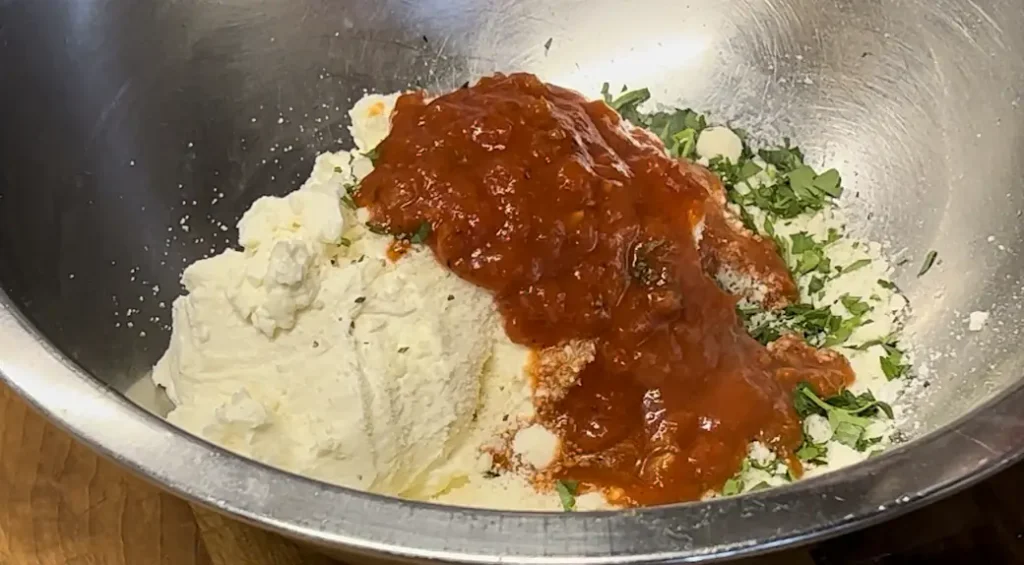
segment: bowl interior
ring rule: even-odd
[[[233,245],[239,215],[260,195],[287,193],[305,179],[316,153],[348,146],[346,109],[365,91],[389,92],[409,88],[450,89],[490,71],[530,70],[555,83],[595,95],[603,82],[649,87],[660,102],[691,106],[768,139],[791,138],[805,150],[812,164],[838,167],[848,188],[844,201],[855,233],[886,243],[902,264],[896,280],[912,301],[911,333],[930,377],[929,393],[917,408],[920,434],[937,429],[1014,386],[1024,377],[1023,323],[1024,185],[1019,97],[1024,84],[1024,14],[1010,1],[918,1],[713,0],[629,2],[610,0],[435,1],[357,0],[341,3],[310,0],[137,2],[120,0],[103,4],[40,0],[0,3],[0,71],[8,88],[0,89],[0,282],[16,305],[53,344],[95,377],[158,414],[168,409],[145,376],[168,343],[171,301],[182,291],[177,280],[186,264]],[[980,332],[968,332],[966,318],[971,311],[990,311],[989,325]],[[928,250],[938,251],[938,265],[923,277],[915,276]]]

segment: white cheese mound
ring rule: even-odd
[[[985,311],[974,311],[969,314],[968,325],[969,331],[976,332],[981,331],[986,326],[989,316],[989,312]]]
[[[484,450],[532,417],[529,381],[524,372],[529,352],[507,340],[491,295],[442,268],[427,248],[415,248],[395,263],[385,259],[390,238],[369,233],[341,203],[345,185],[368,173],[373,164],[362,156],[341,152],[319,156],[310,179],[296,193],[258,199],[239,223],[241,251],[231,250],[189,266],[181,279],[188,293],[174,301],[171,344],[153,371],[153,380],[166,389],[176,408],[167,416],[171,422],[236,452],[296,473],[364,490],[421,499],[456,490],[490,469],[491,459]],[[371,150],[388,132],[388,118],[396,97],[365,97],[353,110],[353,130],[360,150]],[[507,502],[489,495],[484,504],[501,507]],[[549,493],[546,504],[557,503],[557,496]]]
[[[491,379],[509,393],[490,399],[499,406],[482,409],[482,374],[494,351],[495,341],[505,339],[491,296],[440,267],[428,250],[414,250],[394,264],[385,259],[388,238],[367,234],[333,267],[324,247],[306,257],[297,272],[317,273],[288,279],[262,295],[251,274],[255,271],[280,272],[265,264],[258,248],[227,252],[188,267],[182,279],[189,293],[174,302],[171,346],[154,371],[154,380],[165,387],[177,407],[168,417],[172,422],[240,453],[308,476],[376,492],[424,499],[438,493],[469,474],[488,470],[479,448],[506,428],[503,415],[528,416],[529,400],[521,365],[489,366]],[[316,303],[296,315],[295,300],[281,298],[286,307],[268,309],[272,314],[287,312],[286,324],[275,316],[259,317],[239,309],[233,297],[240,286],[266,304],[272,294],[302,291],[301,297],[316,296]],[[285,241],[267,232],[264,241],[276,251]],[[295,215],[292,220],[299,224],[310,218]],[[286,257],[284,270],[294,267]]]
[[[737,163],[742,154],[743,144],[741,138],[729,128],[724,126],[713,126],[705,129],[699,135],[695,148],[698,155],[705,160],[721,157],[733,163]]]

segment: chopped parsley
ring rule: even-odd
[[[367,222],[366,225],[367,229],[372,233],[379,235],[390,235],[390,233],[386,227],[372,222]]]
[[[666,244],[665,240],[651,240],[636,245],[632,253],[632,259],[630,263],[629,270],[630,276],[641,283],[647,285],[655,285],[661,278],[661,274],[656,270],[654,254],[657,250]]]
[[[820,300],[831,281],[870,266],[869,257],[844,265],[834,265],[827,248],[843,237],[840,231],[831,227],[825,237],[782,229],[787,220],[826,209],[843,195],[842,177],[836,169],[819,171],[807,164],[802,150],[785,138],[780,146],[752,149],[744,132],[732,129],[742,140],[742,151],[736,162],[720,157],[710,159],[706,165],[721,179],[733,211],[748,229],[775,242],[778,252],[807,295]],[[855,345],[848,343],[856,329],[871,322],[872,301],[880,301],[878,295],[865,291],[864,296],[842,295],[831,304],[800,302],[772,312],[744,302],[737,306],[737,314],[753,338],[766,345],[791,332],[801,336],[812,347],[844,346],[863,351],[874,345],[883,346],[885,353],[880,359],[883,372],[889,380],[907,375],[911,369],[893,338]],[[802,420],[813,413],[828,419],[833,432],[832,439],[863,452],[882,440],[878,437],[865,437],[868,425],[879,418],[892,418],[892,408],[868,392],[858,395],[846,391],[831,398],[821,398],[804,382],[794,391],[794,407]],[[696,146],[701,132],[709,126],[703,115],[685,108],[644,112],[639,108],[652,97],[648,89],[623,90],[612,96],[607,82],[602,87],[603,100],[629,122],[650,131],[662,141],[668,154],[674,158],[697,159]],[[647,285],[657,281],[653,254],[661,247],[659,242],[646,242],[633,248],[629,269],[631,277]],[[815,444],[806,438],[795,454],[803,461],[823,465],[828,455],[828,446]],[[745,490],[743,471],[724,484],[722,495],[737,494]],[[930,252],[918,276],[932,267],[938,254]],[[878,286],[898,293],[895,283],[879,278]],[[753,466],[749,458],[742,469],[748,470]],[[763,483],[749,490],[766,487]]]
[[[886,352],[885,356],[879,358],[881,368],[887,379],[891,381],[906,376],[910,370],[910,366],[904,363],[904,354],[894,343],[890,342],[881,344]]]
[[[937,258],[938,253],[934,250],[930,250],[927,254],[921,268],[916,276],[920,277],[927,273],[933,266]]]
[[[866,428],[876,419],[882,416],[893,419],[893,409],[886,403],[875,399],[870,391],[855,395],[848,390],[827,399],[821,399],[807,383],[800,383],[794,394],[794,408],[801,419],[816,414],[827,418],[832,429],[834,440],[855,449],[859,445],[864,445]],[[810,442],[805,441],[805,447]]]
[[[871,264],[871,259],[861,259],[845,267],[841,268],[841,274],[847,274],[856,271],[867,266]]]
[[[366,158],[370,160],[372,164],[376,165],[376,163],[379,158],[379,145],[370,150],[363,154]]]
[[[802,461],[818,464],[828,464],[826,459],[828,452],[828,445],[812,443],[806,437],[804,441],[794,454]]]
[[[739,494],[743,491],[744,483],[741,479],[734,477],[726,481],[721,490],[721,494],[724,496],[733,496]]]
[[[554,485],[562,506],[565,511],[571,511],[575,510],[576,504],[576,497],[578,490],[579,482],[574,480],[557,480]]]
[[[346,247],[350,247],[352,245],[352,241],[350,239],[343,237],[342,236],[339,240],[339,244]]]
[[[416,231],[409,237],[409,241],[414,244],[424,244],[432,233],[432,227],[430,223],[426,221],[422,221]]]

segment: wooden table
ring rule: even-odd
[[[328,565],[336,562],[303,549],[286,540],[187,503],[131,475],[70,439],[66,434],[41,418],[0,384],[0,565],[296,565]],[[810,548],[744,561],[745,565],[842,565],[951,562],[995,564],[1024,563],[1024,513],[1018,508],[1024,492],[1024,467],[1018,466],[965,493],[887,524]]]

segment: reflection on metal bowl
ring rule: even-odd
[[[887,3],[796,0],[745,0],[625,3],[608,0],[446,2],[274,0],[264,2],[7,0],[0,2],[0,119],[0,372],[17,391],[89,444],[176,493],[340,554],[490,562],[501,560],[631,562],[719,557],[758,552],[839,533],[885,519],[980,479],[1014,461],[1024,450],[1024,427],[1019,416],[1024,359],[1021,348],[1024,238],[1020,93],[1024,86],[1024,14],[1012,0],[900,0]],[[344,109],[365,90],[388,92],[416,85],[439,91],[496,70],[523,70],[594,95],[604,81],[649,87],[658,100],[708,110],[718,119],[775,137],[788,135],[808,151],[810,162],[843,170],[855,233],[880,240],[919,262],[929,249],[939,250],[940,262],[926,278],[907,267],[897,281],[915,306],[909,330],[923,349],[935,390],[918,412],[912,442],[850,469],[778,489],[727,499],[617,513],[527,514],[462,510],[390,499],[317,483],[234,456],[168,426],[159,416],[166,408],[144,376],[167,344],[166,307],[176,294],[183,265],[223,247],[234,236],[215,227],[233,223],[258,195],[286,193],[307,175],[315,153],[348,143]],[[977,309],[992,313],[986,329],[967,333],[967,314]]]

